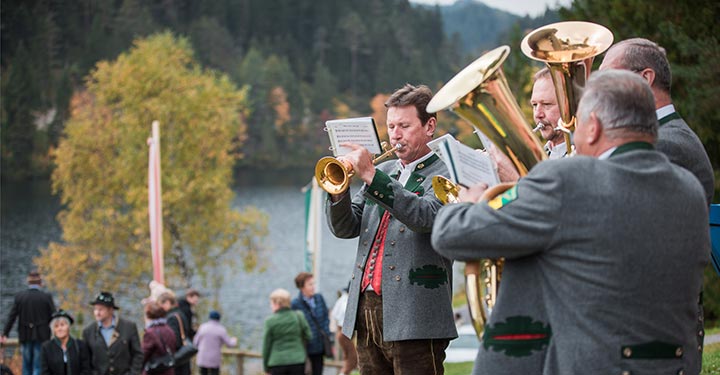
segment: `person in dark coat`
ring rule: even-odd
[[[92,375],[139,375],[142,367],[142,354],[137,327],[135,323],[116,316],[115,311],[119,309],[114,303],[114,298],[112,294],[107,292],[101,292],[91,304],[94,306],[93,311],[96,321],[89,324],[83,331],[83,337],[91,352]]]
[[[166,319],[166,312],[160,305],[155,302],[150,302],[145,307],[146,324],[145,333],[142,340],[143,362],[143,367],[150,361],[156,358],[162,357],[168,354],[174,354],[176,343],[175,334],[167,324]],[[175,375],[174,368],[170,368],[165,371],[152,374],[155,375]],[[148,374],[144,370],[143,374]]]
[[[52,315],[52,319],[49,326],[52,332],[52,338],[43,343],[41,353],[41,375],[91,375],[90,357],[90,353],[86,343],[82,340],[74,338],[70,335],[70,328],[74,321],[71,315],[61,309]]]
[[[188,319],[189,323],[187,330],[187,336],[193,341],[198,326],[197,317],[194,309],[200,299],[200,295],[199,291],[193,288],[190,288],[186,290],[184,298],[183,298],[178,301],[178,306]]]
[[[329,324],[329,312],[323,296],[315,291],[315,282],[312,273],[302,272],[295,277],[295,283],[300,292],[297,297],[292,300],[291,307],[294,310],[302,311],[311,329],[312,337],[307,343],[307,354],[312,366],[312,375],[322,375],[323,371],[324,347],[324,336],[330,337]]]
[[[52,315],[56,309],[51,295],[41,290],[42,280],[39,272],[34,270],[28,274],[27,281],[29,288],[16,294],[12,308],[9,314],[0,340],[0,344],[4,344],[17,318],[19,318],[18,327],[19,342],[21,347],[23,360],[22,375],[39,375],[41,366],[41,345],[51,337],[49,325]]]
[[[176,350],[180,348],[188,337],[187,334],[187,330],[190,325],[188,317],[179,309],[175,295],[171,292],[164,292],[158,297],[157,302],[167,313],[166,317],[168,326],[172,329],[175,334],[176,343],[175,348]],[[191,371],[191,364],[189,360],[187,363],[177,363],[175,369],[175,375],[190,375]]]

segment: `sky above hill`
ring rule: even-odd
[[[572,2],[572,0],[474,0],[483,3],[491,7],[499,9],[521,16],[529,15],[533,17],[542,15],[547,7],[552,8],[557,8],[560,6],[569,6]],[[415,3],[449,5],[454,3],[458,0],[409,0]]]

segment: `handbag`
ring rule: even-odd
[[[185,336],[183,324],[183,320],[178,313],[174,313],[178,321],[181,335],[182,346],[178,348],[174,355],[175,366],[187,364],[193,356],[197,354],[198,350],[189,339]]]
[[[329,336],[322,328],[322,327],[316,318],[312,313],[312,310],[309,305],[305,301],[301,299],[302,303],[306,306],[310,314],[309,314],[311,318],[317,327],[319,332],[322,337],[323,344],[324,356],[330,358],[334,358],[333,348],[333,344]]]
[[[144,364],[143,368],[145,373],[150,374],[159,374],[171,369],[175,366],[175,360],[171,352],[163,340],[162,335],[158,333],[157,336],[159,337],[163,347],[165,348],[165,354],[161,356],[153,358]]]

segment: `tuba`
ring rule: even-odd
[[[502,46],[484,54],[465,68],[444,85],[434,96],[427,106],[427,111],[432,113],[445,109],[449,109],[478,128],[511,160],[521,175],[525,175],[534,165],[548,157],[537,139],[533,134],[508,86],[507,81],[501,67],[511,49],[507,46]],[[496,301],[504,260],[500,259],[493,260],[488,259],[474,262],[466,262],[465,271],[467,300],[473,325],[479,337]],[[457,200],[458,186],[441,176],[437,176],[432,179],[436,196],[444,203],[452,203]],[[497,189],[490,189],[485,193],[500,193],[512,185],[505,184]]]
[[[590,73],[594,57],[602,53],[609,48],[613,41],[613,34],[605,27],[594,23],[577,21],[570,21],[551,24],[539,28],[527,34],[521,43],[521,49],[524,54],[532,59],[544,62],[550,71],[556,95],[561,117],[555,129],[564,132],[567,154],[570,155],[572,150],[570,135],[574,129],[576,121],[575,115],[581,94]]]

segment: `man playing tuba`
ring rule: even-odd
[[[460,260],[505,257],[507,264],[522,262],[534,278],[534,287],[514,288],[507,273],[501,285],[500,298],[512,298],[516,310],[507,315],[497,303],[486,327],[474,374],[511,374],[501,369],[547,345],[541,372],[534,370],[526,373],[560,374],[657,373],[700,373],[700,362],[696,339],[697,297],[702,285],[702,271],[708,260],[707,207],[703,188],[690,172],[669,162],[666,157],[654,149],[658,128],[652,91],[647,83],[637,75],[623,71],[612,70],[591,75],[578,108],[575,140],[578,156],[540,163],[513,188],[489,201],[478,201],[486,186],[478,186],[460,191],[460,199],[466,203],[443,206],[433,226],[432,245],[441,255]],[[537,314],[538,302],[545,311]]]

